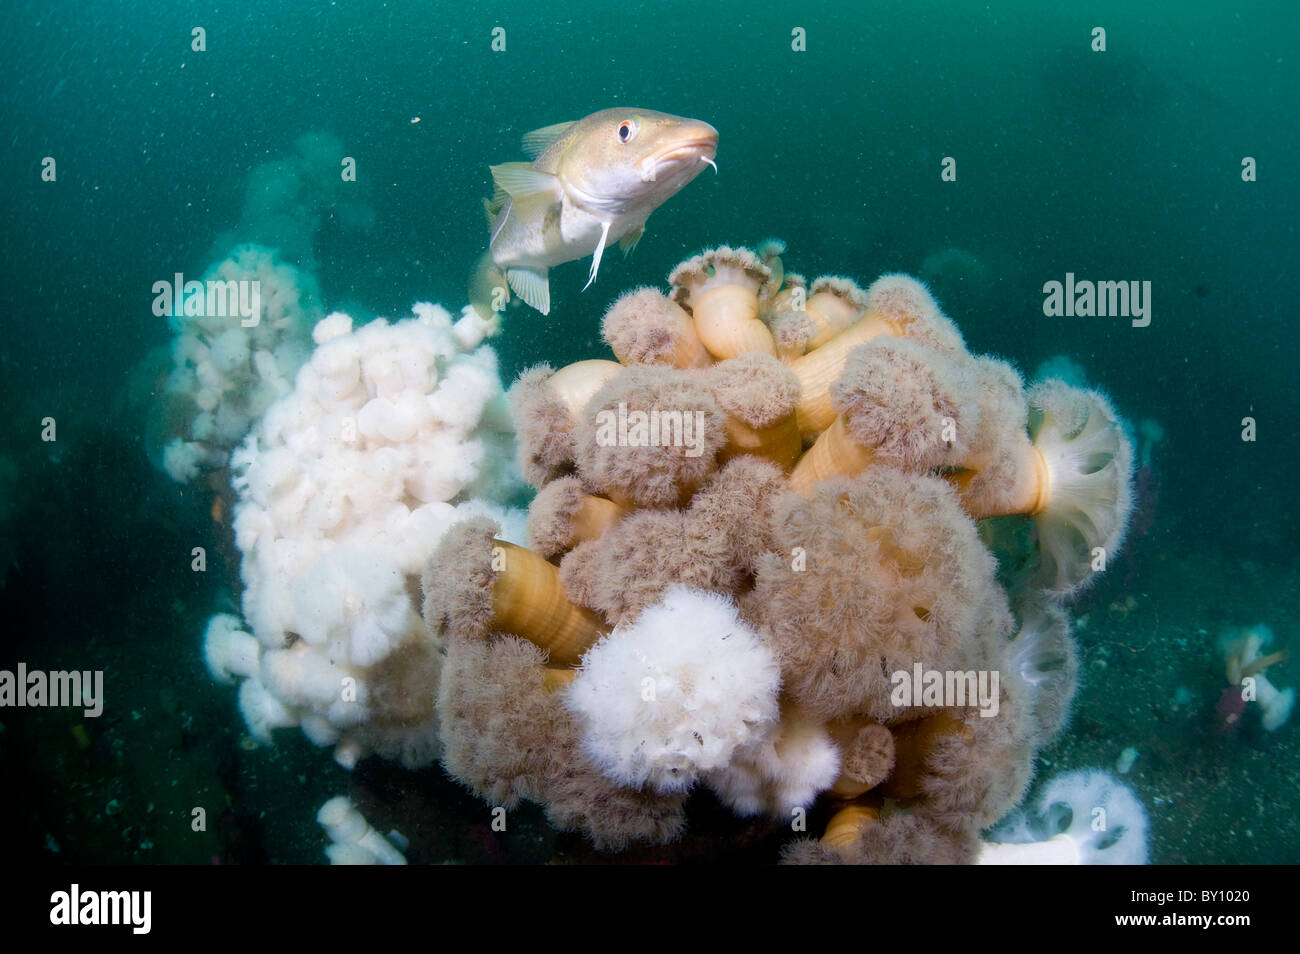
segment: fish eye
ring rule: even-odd
[[[618,126],[618,137],[622,143],[627,143],[635,136],[637,129],[636,123],[632,120],[625,120]]]

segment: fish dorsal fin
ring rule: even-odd
[[[583,289],[585,291],[597,277],[598,270],[611,226],[611,221],[605,221],[601,223],[602,229],[601,235],[594,252],[589,278],[587,283]]]
[[[523,162],[513,162],[490,167],[496,187],[517,200],[523,200],[539,196],[546,196],[558,202],[561,195],[558,177],[534,169],[531,164]]]
[[[512,268],[507,270],[506,277],[510,288],[526,303],[544,315],[548,315],[550,306],[548,270],[543,268]]]
[[[549,126],[528,132],[522,138],[522,150],[533,159],[537,158],[551,145],[577,123],[570,121]]]

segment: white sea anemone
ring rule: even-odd
[[[980,864],[1044,864],[1139,865],[1147,863],[1147,842],[1148,822],[1146,812],[1132,790],[1104,771],[1084,770],[1057,775],[1042,791],[1035,810],[1031,813],[1017,812],[996,827],[992,835],[995,841],[984,845],[979,858]]]
[[[583,724],[583,750],[604,775],[622,784],[668,792],[688,789],[699,772],[724,768],[739,747],[764,740],[778,719],[779,664],[757,634],[739,619],[734,603],[726,596],[677,585],[666,591],[661,602],[643,612],[632,624],[621,626],[586,652],[581,671],[567,691],[567,703]]]
[[[332,864],[371,864],[406,865],[406,860],[401,851],[387,838],[375,830],[347,797],[340,795],[327,801],[318,812],[317,820],[333,843],[325,850]]]
[[[1045,474],[1040,483],[1041,504],[1035,513],[1043,558],[1035,582],[1054,596],[1068,596],[1094,579],[1097,562],[1112,559],[1122,544],[1132,509],[1133,448],[1113,407],[1101,393],[1071,387],[1058,380],[1052,379],[1035,384],[1028,394],[1031,436]]]
[[[166,382],[167,404],[179,418],[170,422],[174,435],[163,451],[163,467],[176,482],[189,483],[205,472],[223,467],[231,450],[245,435],[254,420],[275,400],[289,392],[294,375],[309,355],[308,331],[319,316],[319,292],[312,276],[278,259],[272,250],[248,243],[233,248],[227,258],[210,266],[203,276],[203,283],[257,283],[260,312],[252,322],[227,305],[223,314],[171,314],[173,368]]]
[[[496,409],[503,396],[494,353],[468,328],[458,337],[453,316],[436,305],[418,304],[413,318],[393,323],[378,320],[357,329],[347,315],[333,312],[312,332],[318,348],[297,375],[293,389],[269,407],[231,458],[232,483],[238,496],[233,517],[236,544],[242,553],[243,614],[263,656],[252,674],[217,659],[214,673],[246,676],[250,731],[265,739],[277,727],[297,723],[314,743],[335,745],[339,763],[349,766],[372,751],[418,768],[438,758],[434,693],[417,688],[436,684],[440,657],[417,612],[414,580],[451,523],[483,512],[502,522],[504,535],[523,540],[523,518],[474,498],[477,493],[500,499],[517,487],[508,421]]]
[[[765,813],[786,820],[795,807],[808,808],[819,794],[834,785],[841,771],[841,755],[824,722],[794,709],[783,714],[780,722],[767,738],[739,749],[727,767],[706,774],[704,782],[739,815],[751,816]]]
[[[242,620],[231,614],[217,614],[209,620],[204,639],[204,656],[207,667],[214,680],[231,685],[236,677],[247,678],[258,671],[261,648],[256,639],[243,629]]]

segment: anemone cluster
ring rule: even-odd
[[[224,469],[230,453],[268,405],[291,390],[293,379],[309,353],[311,328],[320,317],[318,288],[312,276],[282,261],[272,250],[249,243],[234,248],[226,259],[212,265],[203,275],[203,282],[258,282],[260,307],[257,321],[246,323],[228,314],[208,314],[200,307],[195,315],[173,314],[169,318],[172,330],[172,369],[167,379],[161,411],[165,416],[163,427],[172,436],[162,452],[162,465],[172,479],[180,483],[192,482],[200,473]]]
[[[971,861],[979,852],[979,835],[1022,801],[1037,751],[1063,728],[1076,685],[1077,656],[1063,599],[1089,583],[1117,553],[1131,506],[1132,449],[1116,414],[1103,395],[1052,379],[1029,387],[1007,362],[968,353],[960,333],[922,284],[904,275],[886,275],[864,289],[845,277],[805,280],[784,272],[778,245],[754,252],[723,247],[695,257],[673,270],[669,295],[649,287],[629,292],[608,309],[602,331],[616,358],[525,371],[510,393],[523,474],[538,490],[528,515],[528,549],[507,543],[491,519],[475,518],[448,529],[423,572],[423,617],[445,658],[436,692],[443,766],[493,807],[535,800],[557,827],[584,832],[599,848],[672,841],[684,833],[686,793],[703,785],[736,813],[797,821],[820,800],[830,820],[821,838],[792,840],[785,858],[803,862]],[[990,517],[1017,518],[1033,529],[1035,561],[1010,593],[1000,583],[980,523]]]
[[[481,342],[489,328],[470,310],[458,320],[436,305],[416,304],[413,317],[392,323],[379,319],[355,330],[346,314],[334,313],[320,321],[312,332],[316,347],[291,390],[269,407],[231,458],[232,482],[237,495],[232,526],[241,558],[243,620],[226,613],[213,618],[206,631],[205,655],[209,669],[222,682],[240,681],[240,708],[253,738],[269,743],[273,729],[298,725],[315,744],[335,746],[335,758],[347,768],[372,752],[414,768],[430,764],[440,753],[433,693],[443,661],[420,620],[416,580],[444,529],[469,515],[490,513],[502,521],[509,513],[478,498],[507,499],[512,485],[510,424],[493,351]]]

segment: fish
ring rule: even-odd
[[[524,134],[521,145],[532,160],[490,166],[496,193],[484,202],[490,236],[488,249],[476,265],[470,281],[470,302],[485,319],[502,310],[510,292],[543,315],[550,314],[549,269],[558,265],[592,255],[586,290],[596,279],[605,249],[616,241],[627,255],[641,238],[651,213],[695,178],[707,164],[716,172],[717,130],[706,122],[643,109],[616,108],[598,111],[581,120],[553,125]]]

